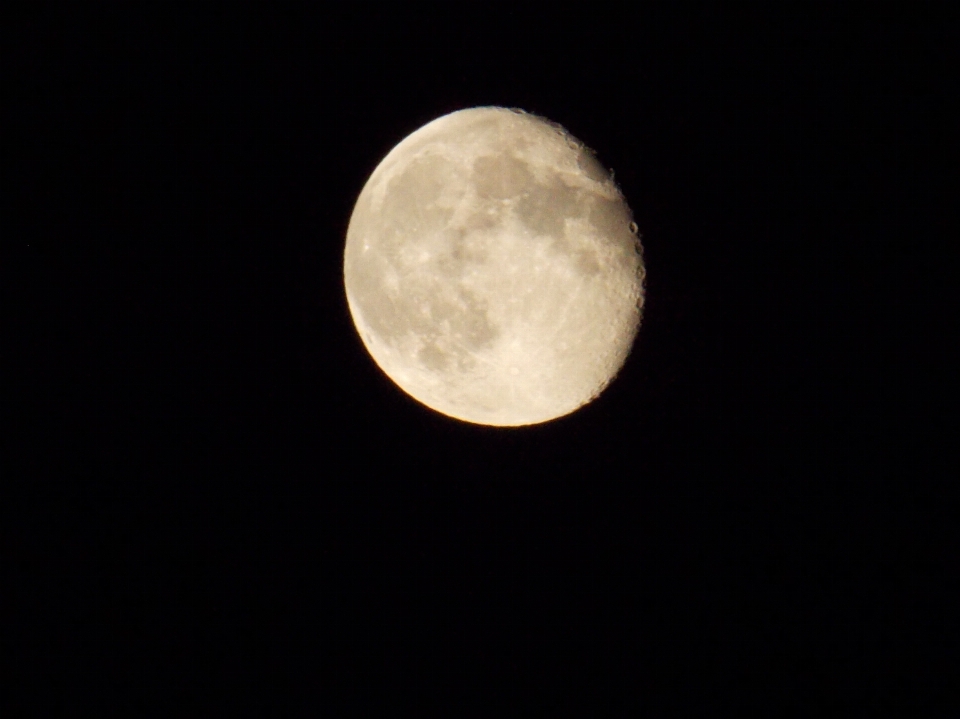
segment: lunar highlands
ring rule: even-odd
[[[640,245],[631,213],[612,177],[585,146],[558,125],[519,110],[485,107],[458,111],[430,122],[401,141],[374,170],[357,200],[348,228],[344,259],[344,281],[349,308],[360,337],[378,366],[404,391],[423,404],[450,417],[483,425],[516,426],[540,423],[569,414],[594,399],[619,372],[631,349],[642,315],[644,271]]]

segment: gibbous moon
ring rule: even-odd
[[[430,408],[456,419],[485,425],[512,426],[536,424],[567,415],[596,398],[622,368],[638,331],[643,301],[644,270],[636,225],[620,190],[589,149],[556,124],[523,111],[481,106],[442,116],[405,137],[379,164],[359,195],[348,228],[344,259],[344,281],[349,308],[361,339],[378,366],[406,393]]]

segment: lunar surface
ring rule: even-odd
[[[423,404],[450,417],[483,425],[516,426],[540,423],[569,414],[594,399],[617,374],[629,354],[641,320],[644,274],[640,244],[629,208],[610,174],[587,148],[558,125],[519,110],[485,107],[458,111],[430,122],[401,141],[375,169],[357,200],[348,229],[344,257],[344,281],[349,308],[360,337],[378,366],[404,391]]]

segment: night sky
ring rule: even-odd
[[[274,677],[329,685],[364,680],[525,685],[601,679],[663,688],[669,676],[697,686],[744,680],[770,686],[798,678],[860,686],[870,707],[886,660],[881,641],[881,381],[880,322],[868,311],[883,282],[881,237],[859,219],[885,193],[892,151],[880,115],[894,44],[882,14],[802,4],[662,6],[654,11],[552,10],[548,14],[456,2],[439,12],[239,3],[139,10],[113,4],[60,15],[38,10],[17,19],[13,126],[25,155],[11,207],[13,339],[7,351],[22,438],[9,447],[20,520],[6,530],[16,556],[5,593],[18,612],[9,641],[22,668],[65,677],[181,681],[253,681]],[[632,353],[619,376],[595,402],[560,420],[519,430],[476,426],[443,417],[410,399],[377,368],[354,331],[342,284],[342,252],[353,203],[378,161],[406,135],[442,114],[477,105],[515,106],[562,124],[611,167],[640,227],[647,273],[645,316]]]

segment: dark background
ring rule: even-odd
[[[474,683],[575,681],[593,677],[635,683],[682,675],[689,682],[824,680],[858,688],[875,703],[883,673],[881,363],[873,304],[884,283],[882,225],[900,155],[883,111],[905,50],[880,5],[708,5],[613,13],[603,8],[533,12],[481,4],[430,11],[309,6],[171,5],[147,13],[110,4],[64,14],[36,9],[17,18],[9,118],[22,154],[9,207],[13,341],[6,348],[19,432],[6,449],[18,521],[7,525],[9,640],[18,667],[50,676],[186,681],[279,678],[325,683],[381,678]],[[354,332],[342,287],[342,249],[353,202],[380,159],[406,135],[442,113],[487,104],[520,107],[561,123],[612,167],[640,225],[648,274],[645,317],[634,351],[620,375],[597,401],[565,419],[522,429],[484,428],[446,419],[408,398],[377,369]],[[915,37],[939,37],[924,24]]]

